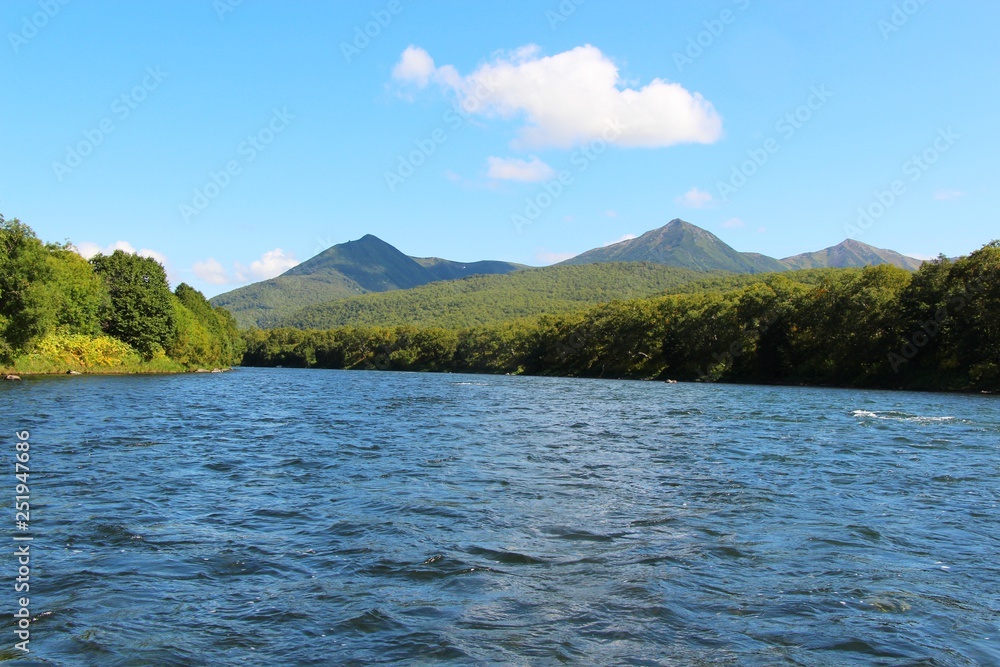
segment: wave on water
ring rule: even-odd
[[[852,412],[852,416],[857,418],[901,421],[921,423],[932,423],[954,421],[956,418],[952,416],[926,416],[914,415],[907,413],[895,411],[890,411],[882,413],[859,409]]]

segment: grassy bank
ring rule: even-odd
[[[123,342],[109,336],[89,336],[77,334],[50,334],[38,342],[31,352],[14,357],[12,364],[0,364],[0,374],[30,375],[47,374],[66,374],[70,372],[85,374],[181,373],[191,369],[161,354],[155,355],[150,359],[146,359],[130,346]]]

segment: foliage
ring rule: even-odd
[[[61,374],[70,371],[84,372],[129,373],[174,372],[183,370],[182,366],[164,356],[157,357],[147,361],[135,350],[123,342],[107,335],[89,336],[84,334],[50,333],[38,340],[30,352],[17,357],[10,368],[5,368],[3,372]]]
[[[572,376],[829,384],[843,386],[1000,390],[1000,243],[994,242],[959,260],[927,262],[915,274],[890,265],[844,270],[823,269],[746,277],[709,278],[699,291],[687,284],[682,293],[615,301],[586,309],[460,327],[396,326],[344,326],[320,330],[287,328],[247,331],[244,365],[547,374]],[[389,293],[371,296],[376,304],[395,297]]]
[[[110,295],[110,305],[103,323],[103,331],[131,345],[148,359],[167,347],[176,334],[176,315],[164,268],[154,259],[116,250],[110,255],[98,254],[90,260],[96,274],[103,279]]]
[[[519,271],[505,275],[485,275],[421,286],[413,289],[367,294],[306,308],[279,322],[279,326],[312,329],[346,326],[398,326],[407,325],[455,329],[494,324],[524,317],[572,312],[613,300],[660,294],[710,274],[686,269],[636,262],[547,267]]]
[[[174,308],[176,329],[167,351],[171,357],[188,366],[227,366],[239,363],[243,349],[243,342],[232,316],[223,309],[211,306],[202,294],[185,283],[181,283],[175,291]]]
[[[44,334],[52,319],[52,310],[45,284],[51,279],[52,269],[46,258],[46,249],[28,226],[15,219],[7,221],[0,215],[0,337],[4,342],[0,354],[8,359],[15,353],[24,349]]]
[[[175,371],[198,366],[229,366],[240,362],[244,344],[233,317],[223,309],[211,306],[203,295],[184,283],[171,295],[163,267],[153,259],[116,251],[109,256],[99,255],[87,262],[68,244],[43,244],[29,227],[17,220],[7,221],[0,214],[0,364],[16,372],[64,372],[68,370],[114,372],[150,372]],[[177,361],[164,356],[167,348]]]

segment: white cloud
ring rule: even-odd
[[[286,253],[279,248],[263,253],[261,258],[252,262],[249,268],[249,272],[252,277],[257,280],[266,280],[277,276],[292,268],[300,263],[293,253]]]
[[[933,199],[937,201],[950,201],[958,199],[966,195],[964,192],[956,190],[947,190],[939,189],[933,193]]]
[[[675,198],[675,202],[689,208],[701,209],[711,203],[713,199],[712,193],[700,190],[696,187],[692,187],[690,190],[680,197]]]
[[[745,221],[737,217],[733,217],[725,221],[720,225],[724,228],[729,229],[745,228],[746,224]]]
[[[436,68],[433,60],[425,50],[411,45],[405,49],[399,61],[393,69],[392,76],[397,80],[411,82],[421,88],[427,85]]]
[[[616,218],[618,217],[618,213],[616,211],[612,210],[608,209],[610,210],[605,211],[605,216],[609,218]]]
[[[137,251],[132,244],[126,241],[119,240],[114,243],[107,246],[102,246],[92,242],[81,242],[75,246],[78,253],[85,258],[89,259],[98,254],[110,254],[117,250],[121,250],[130,254],[137,254],[143,257],[150,257],[155,259],[162,264],[166,264],[167,260],[163,254],[151,249],[144,248]]]
[[[489,157],[487,161],[489,178],[501,180],[510,180],[526,182],[541,182],[552,178],[555,174],[554,170],[548,165],[533,155],[529,160],[525,160],[517,158],[509,158]]]
[[[637,238],[635,234],[628,233],[619,238],[618,239],[604,244],[604,248],[605,247],[619,243]]]
[[[131,254],[136,254],[140,256],[154,259],[164,267],[168,280],[172,284],[177,284],[177,278],[166,256],[158,251],[147,248],[136,249],[131,243],[120,239],[114,243],[103,247],[97,243],[86,241],[74,245],[78,254],[88,260],[98,254],[109,255],[118,250]]]
[[[657,78],[639,89],[627,87],[615,63],[594,46],[585,45],[551,56],[541,56],[538,46],[530,45],[497,56],[464,77],[451,65],[437,67],[425,49],[410,45],[403,53],[392,74],[397,82],[424,88],[432,81],[456,98],[466,112],[491,117],[522,120],[520,143],[527,146],[552,146],[568,148],[601,138],[629,147],[662,147],[683,143],[713,143],[722,136],[722,122],[713,105],[697,93],[691,93],[678,84]]]
[[[542,249],[535,252],[535,260],[544,264],[553,264],[561,262],[576,256],[577,253],[567,252],[553,252]]]
[[[239,262],[234,262],[232,272],[228,272],[222,264],[212,257],[193,264],[192,269],[195,275],[200,279],[215,285],[240,284],[249,282],[266,280],[277,276],[300,263],[293,253],[283,251],[280,247],[266,252],[258,259],[253,261],[247,266]]]
[[[204,281],[216,285],[223,285],[231,282],[220,262],[211,257],[201,262],[195,262],[192,268],[195,276]]]

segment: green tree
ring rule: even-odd
[[[176,314],[164,268],[154,259],[117,250],[110,255],[99,254],[90,260],[95,271],[103,280],[110,295],[110,305],[103,323],[103,331],[129,344],[149,359],[163,351],[169,346],[176,332]]]
[[[110,298],[105,284],[95,273],[89,262],[67,246],[53,245],[49,244],[46,258],[50,268],[50,280],[47,284],[48,299],[51,304],[55,327],[75,334],[96,335],[101,334],[101,323],[110,305]]]
[[[2,339],[0,354],[9,360],[14,354],[27,348],[32,342],[46,333],[54,319],[54,309],[44,284],[52,278],[52,266],[48,263],[46,249],[29,227],[16,219],[7,221],[0,214],[0,335]]]

